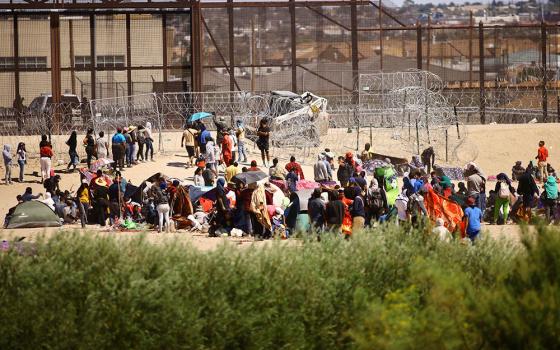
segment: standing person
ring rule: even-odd
[[[88,128],[86,136],[83,142],[85,146],[85,149],[87,158],[86,158],[88,169],[91,167],[91,162],[94,155],[95,149],[95,145],[94,132],[92,128]]]
[[[366,219],[366,224],[369,224],[371,227],[371,220],[378,221],[383,212],[385,206],[384,205],[382,192],[379,186],[377,179],[373,178],[370,183],[370,186],[367,190],[367,204],[366,208],[368,209]]]
[[[247,155],[245,147],[245,128],[244,128],[242,120],[237,120],[236,123],[237,129],[236,127],[236,132],[238,147],[238,161],[239,163],[244,162],[242,163],[247,163]],[[242,155],[243,157],[243,162],[242,159]]]
[[[196,144],[195,140],[197,139],[198,135],[197,130],[193,128],[191,124],[187,124],[182,136],[181,143],[181,147],[185,146],[189,159],[189,163],[187,164],[187,168],[193,165],[196,158],[195,150]]]
[[[337,178],[340,183],[341,187],[346,187],[351,176],[353,172],[351,166],[346,162],[344,157],[340,156],[338,159],[339,167],[337,171]]]
[[[363,197],[362,197],[359,189],[355,188],[351,188],[348,194],[354,196],[352,204],[350,207],[350,213],[352,217],[352,227],[353,233],[359,232],[364,228],[365,224],[365,219],[366,215],[365,210],[365,205]],[[354,192],[352,195],[351,191]]]
[[[325,156],[323,154],[319,154],[318,159],[315,165],[314,166],[314,178],[315,182],[320,182],[318,183],[329,181],[331,181],[330,174],[329,176],[330,170],[330,168],[328,164],[325,160]]]
[[[199,167],[198,166],[195,170],[193,178],[194,185],[197,186],[201,187],[205,185],[205,181],[203,176],[202,174],[204,169]]]
[[[497,224],[500,212],[500,209],[502,209],[503,215],[503,219],[504,223],[509,222],[508,218],[510,202],[510,197],[515,191],[511,184],[510,180],[505,173],[501,173],[497,175],[497,182],[495,186],[495,190],[496,196],[494,208],[493,223]]]
[[[517,193],[522,195],[524,211],[524,215],[526,219],[530,221],[532,212],[531,208],[532,208],[535,197],[538,197],[539,191],[532,174],[532,167],[528,166],[524,174],[518,178],[518,184]]]
[[[431,146],[427,148],[421,153],[421,160],[423,164],[427,167],[427,170],[426,170],[428,174],[431,173],[431,169],[434,167],[435,159],[435,152],[432,146]]]
[[[374,153],[370,150],[371,146],[370,143],[366,143],[364,147],[364,151],[362,151],[361,158],[362,162],[370,161],[374,159]]]
[[[206,151],[204,155],[206,163],[207,168],[209,167],[214,173],[217,177],[218,171],[216,155],[213,137],[209,136],[206,143],[205,149]]]
[[[288,228],[290,235],[294,234],[296,229],[297,219],[301,208],[300,205],[300,200],[298,194],[295,192],[291,192],[289,198],[289,203],[288,207],[284,210],[286,226]]]
[[[88,215],[87,214],[92,202],[92,198],[88,182],[85,178],[76,192],[77,197],[79,204],[81,207],[80,209],[81,219],[83,223],[87,224],[87,219]]]
[[[132,165],[132,149],[133,151],[132,142],[133,144],[129,129],[126,126],[123,131],[123,135],[125,138],[125,160],[126,166],[130,168]]]
[[[124,167],[124,163],[125,149],[126,140],[122,133],[122,129],[117,127],[117,131],[112,138],[112,151],[114,163],[114,169],[116,170],[118,169],[122,171]]]
[[[231,137],[232,143],[232,161],[236,160],[237,158],[238,142],[236,134],[234,129],[229,129],[228,132],[230,139]]]
[[[42,135],[42,139],[39,145],[40,147],[40,158],[41,174],[42,182],[50,177],[51,167],[52,162],[51,160],[54,155],[52,149],[52,145],[47,139],[47,135]]]
[[[547,161],[549,154],[544,141],[540,141],[537,156],[534,158],[538,160],[538,170],[540,174],[540,177],[543,182],[547,180],[548,175],[547,166]]]
[[[109,199],[108,192],[107,183],[103,177],[99,177],[94,180],[95,182],[94,198],[95,202],[94,206],[97,216],[97,221],[100,226],[103,227],[106,225],[106,219],[107,211],[109,204]]]
[[[551,223],[554,221],[556,212],[556,203],[558,199],[558,186],[556,180],[553,176],[549,175],[543,187],[544,188],[542,200],[545,211],[546,218],[549,223]]]
[[[336,191],[333,190],[329,192],[329,202],[327,203],[325,213],[326,217],[326,221],[328,230],[337,233],[342,233],[341,229],[345,212],[344,203],[340,199]]]
[[[285,168],[287,172],[294,171],[297,176],[298,176],[298,180],[303,180],[305,179],[303,171],[300,164],[296,162],[296,158],[293,156],[290,157],[290,162],[286,164]]]
[[[139,146],[138,145],[138,131],[137,131],[135,126],[130,124],[129,128],[129,132],[132,140],[131,149],[132,147],[131,154],[131,163],[134,165],[138,164],[137,159],[138,159],[137,154]]]
[[[170,231],[170,215],[169,196],[167,192],[167,186],[165,181],[161,179],[159,186],[155,186],[154,197],[154,202],[158,215],[158,233],[161,233],[164,226],[166,228],[166,232],[169,233]]]
[[[206,147],[207,141],[211,136],[211,132],[206,129],[205,125],[200,122],[196,125],[198,125],[200,129],[199,138],[200,154],[204,155],[206,152]]]
[[[143,125],[138,125],[137,138],[137,144],[138,148],[136,154],[136,158],[137,162],[142,161],[143,163],[145,159],[144,156],[144,146],[146,141],[145,130]]]
[[[325,221],[325,204],[321,197],[321,189],[315,188],[308,202],[308,212],[310,225],[311,229],[318,233],[322,232],[324,227]]]
[[[3,150],[3,157],[5,169],[5,184],[7,185],[12,184],[11,173],[12,162],[13,156],[11,153],[11,145],[7,144],[5,144]]]
[[[260,122],[257,132],[258,138],[257,142],[257,146],[261,153],[261,157],[264,167],[267,167],[270,162],[269,150],[270,144],[269,146],[270,134],[270,128],[268,125],[268,120],[264,117]]]
[[[146,122],[145,129],[144,127],[145,145],[146,148],[145,153],[145,157],[144,157],[147,162],[148,159],[148,154],[150,154],[150,160],[154,162],[153,155],[154,153],[152,131],[152,127],[151,122]]]
[[[98,136],[99,136],[96,141],[96,148],[97,158],[99,159],[106,158],[109,156],[108,151],[108,144],[107,139],[106,141],[104,137],[105,135],[103,131],[99,131]]]
[[[484,213],[486,206],[486,193],[485,189],[486,183],[486,178],[478,166],[473,162],[468,164],[464,174],[466,178],[467,184],[467,188],[468,196],[474,198],[476,202],[478,208]]]
[[[472,242],[476,239],[481,229],[482,211],[476,206],[476,202],[474,197],[468,197],[467,202],[468,207],[465,210],[464,214],[467,221],[467,227],[466,232],[468,237]]]
[[[20,183],[24,181],[24,170],[26,163],[27,159],[27,155],[25,145],[25,143],[21,142],[18,145],[16,152],[19,168],[19,177],[18,179]]]
[[[67,166],[67,170],[70,170],[71,165],[73,167],[72,171],[74,171],[79,161],[78,157],[77,148],[77,132],[73,130],[69,138],[66,142],[66,144],[69,148],[69,153],[70,161]]]
[[[232,156],[233,146],[233,142],[229,133],[227,130],[222,130],[222,135],[223,133],[221,146],[222,158],[226,168],[227,167],[231,164],[233,158]]]

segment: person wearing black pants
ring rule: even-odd
[[[87,158],[87,163],[88,169],[90,168],[92,159],[94,155],[95,147],[95,139],[93,135],[93,129],[89,128],[87,131],[85,142],[85,149]]]
[[[100,226],[104,227],[106,224],[106,216],[109,203],[108,198],[108,192],[107,183],[103,177],[99,177],[95,179],[96,186],[94,194],[95,204],[95,211],[97,215],[97,221]]]

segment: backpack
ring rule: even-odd
[[[509,186],[508,185],[506,182],[500,182],[500,185],[498,193],[499,198],[500,198],[504,199],[509,198],[510,194]]]
[[[368,191],[369,193],[369,205],[374,208],[382,208],[383,206],[383,201],[381,192],[378,188],[377,190]]]

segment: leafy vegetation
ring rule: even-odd
[[[319,243],[310,241],[289,245],[278,242],[265,247],[239,249],[227,244],[212,252],[202,252],[183,244],[153,245],[141,239],[121,240],[76,234],[59,236],[38,243],[33,256],[24,256],[15,251],[0,253],[0,330],[0,349],[42,348],[137,348],[220,348],[224,349],[303,348],[327,349],[332,348],[404,349],[411,348],[555,348],[560,341],[560,290],[557,283],[560,270],[560,231],[543,227],[517,245],[503,241],[483,240],[472,246],[459,243],[445,244],[417,231],[383,227],[355,237],[349,241],[326,237]]]

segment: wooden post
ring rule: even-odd
[[[456,127],[457,135],[458,139],[460,139],[460,135],[459,126],[458,117],[457,108],[456,106],[452,107],[454,108],[454,114],[456,121]]]

